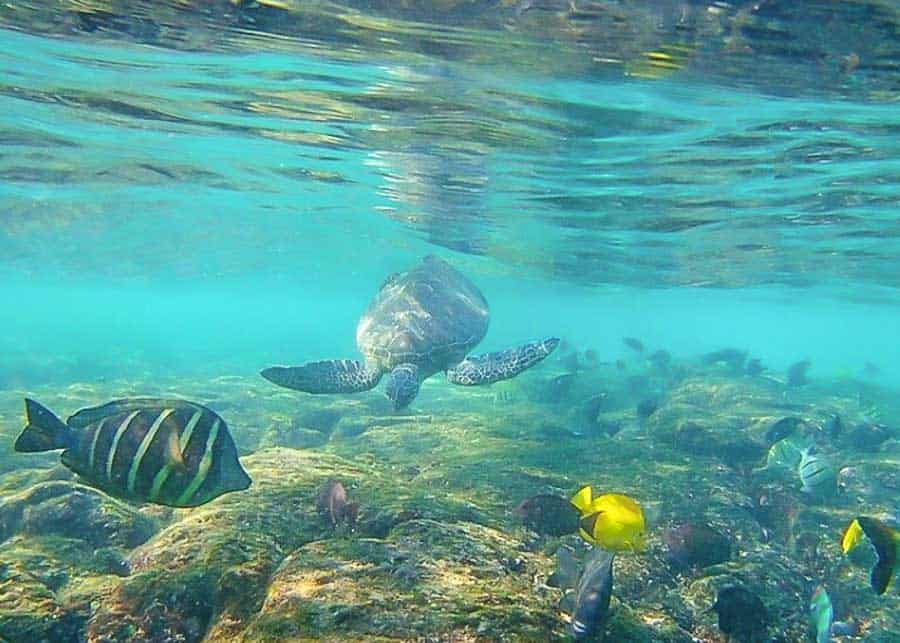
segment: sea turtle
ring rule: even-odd
[[[351,393],[369,390],[376,386],[384,373],[390,373],[385,393],[396,409],[405,408],[416,396],[422,381],[442,369],[451,383],[468,386],[492,383],[513,377],[542,360],[556,348],[560,340],[553,337],[497,352],[467,358],[468,352],[481,341],[488,329],[489,311],[485,297],[472,282],[448,263],[429,255],[409,271],[389,276],[358,323],[356,338],[359,350],[365,357],[365,362],[350,360],[331,360],[310,362],[300,366],[287,367],[277,366],[264,369],[260,374],[277,385],[310,393]]]

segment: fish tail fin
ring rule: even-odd
[[[16,452],[39,452],[65,448],[69,446],[71,435],[70,428],[52,412],[34,400],[26,398],[25,403],[26,425],[15,443],[14,448]]]
[[[586,515],[590,510],[591,505],[593,498],[591,485],[583,486],[571,499],[570,502],[580,512],[582,516]]]

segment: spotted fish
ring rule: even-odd
[[[63,423],[55,414],[34,400],[25,399],[26,426],[13,447],[21,453],[64,449],[61,458],[62,463],[94,486],[116,497],[177,507],[192,507],[201,505],[223,494],[248,488],[252,481],[239,463],[235,444],[223,419],[211,410],[199,404],[183,400],[143,398],[116,400],[100,406],[80,410]]]

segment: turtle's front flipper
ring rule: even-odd
[[[447,379],[455,384],[468,386],[486,384],[511,378],[515,376],[539,362],[549,355],[557,346],[560,340],[556,338],[549,338],[544,340],[497,352],[467,358],[455,367],[446,371]]]
[[[264,369],[261,373],[263,377],[279,386],[311,393],[351,393],[369,390],[378,384],[381,377],[381,371],[367,366],[355,360],[326,360],[324,361],[310,362],[300,366],[288,367],[275,366]]]

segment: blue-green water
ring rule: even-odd
[[[732,345],[760,358],[777,381],[792,363],[808,358],[812,381],[900,388],[900,223],[900,8],[894,3],[557,3],[545,2],[378,4],[232,3],[86,6],[8,5],[0,10],[0,389],[22,391],[123,379],[249,377],[270,364],[356,356],[355,323],[386,276],[436,253],[476,281],[491,304],[491,327],[480,349],[494,350],[551,334],[596,351],[604,363],[630,357],[626,335],[685,360]],[[651,52],[665,52],[673,68],[649,65]]]

